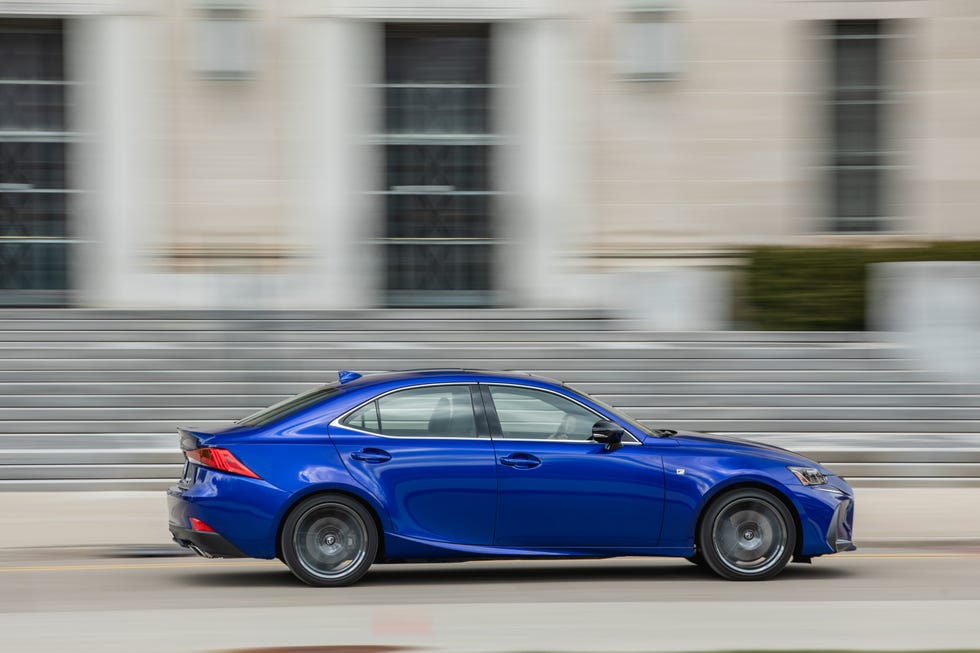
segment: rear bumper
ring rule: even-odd
[[[197,531],[175,525],[170,523],[169,528],[175,542],[181,546],[190,549],[202,557],[213,558],[243,558],[248,556],[234,545],[218,533]]]
[[[168,503],[169,521],[168,526],[174,542],[182,547],[190,549],[202,557],[213,558],[240,558],[249,556],[217,531],[199,531],[188,527],[195,516],[209,524],[216,524],[215,520],[192,502],[188,501],[185,488],[176,485],[168,490]]]

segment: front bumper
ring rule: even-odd
[[[826,484],[817,486],[801,486],[793,488],[793,499],[799,511],[803,536],[797,552],[799,557],[804,558],[855,550],[853,534],[854,506],[854,492],[843,479],[836,476],[829,476]]]
[[[169,528],[175,542],[181,546],[190,549],[202,557],[211,558],[241,558],[248,557],[247,555],[218,533],[197,531],[175,525],[170,523]]]
[[[835,508],[826,535],[827,544],[833,552],[850,551],[856,550],[852,534],[854,505],[853,498],[842,498]]]

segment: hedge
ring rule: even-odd
[[[927,261],[980,261],[980,242],[974,241],[931,243],[906,248],[844,248],[760,247],[750,251],[744,299],[746,318],[753,328],[777,330],[861,330],[865,329],[866,283],[869,264],[884,262]]]

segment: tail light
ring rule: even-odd
[[[241,462],[227,449],[217,448],[200,448],[186,451],[187,458],[192,461],[205,467],[229,473],[257,479],[261,478]]]
[[[215,532],[214,529],[204,522],[193,517],[189,519],[190,525],[192,530],[200,532]]]

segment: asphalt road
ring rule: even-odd
[[[378,566],[355,588],[315,589],[300,585],[278,561],[211,561],[188,557],[168,558],[105,557],[100,550],[0,549],[0,652],[9,653],[85,652],[227,651],[279,646],[392,644],[448,651],[624,651],[781,649],[895,649],[980,648],[980,546],[962,545],[958,548],[873,550],[826,557],[807,565],[792,565],[774,582],[735,583],[718,580],[683,560],[535,561]]]

